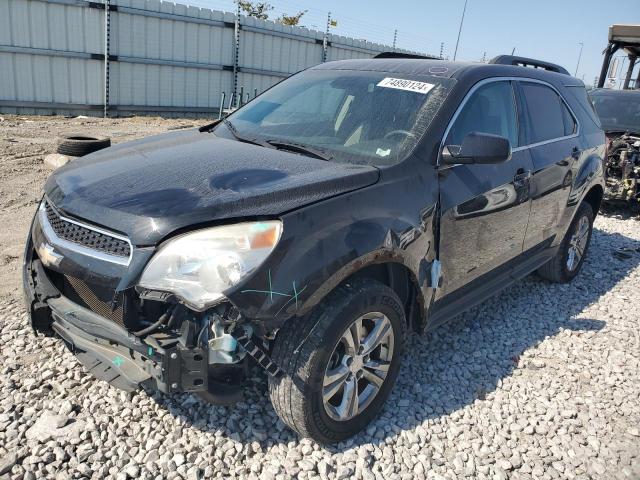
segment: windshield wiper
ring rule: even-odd
[[[287,142],[276,140],[268,140],[264,141],[256,138],[248,138],[239,133],[234,125],[227,119],[223,119],[222,122],[236,139],[241,142],[248,143],[268,148],[273,148],[300,153],[317,158],[322,160],[329,161],[333,159],[333,157],[320,150],[300,144]]]
[[[327,161],[329,161],[334,158],[323,151],[319,149],[296,143],[286,142],[278,140],[266,140],[266,144],[267,143],[278,149],[291,151],[307,155],[316,158]]]
[[[222,121],[227,128],[238,141],[268,148],[273,148],[267,143],[254,138],[249,138],[244,136],[239,133],[234,125],[228,119],[223,119]]]

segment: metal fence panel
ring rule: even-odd
[[[240,68],[255,69],[286,73],[293,73],[322,62],[322,45],[315,41],[322,41],[322,33],[299,27],[282,25],[274,22],[261,20],[250,18],[242,18],[242,26],[243,30],[240,47]]]
[[[111,0],[109,102],[112,113],[216,113],[223,93],[228,107],[234,86],[235,34],[236,14],[156,0]],[[67,113],[88,110],[100,116],[104,99],[104,39],[105,9],[101,0],[0,0],[0,111],[30,113]],[[241,16],[240,21],[240,36],[237,66],[237,88],[244,93],[243,100],[263,91],[291,74],[322,62],[324,32]],[[351,38],[328,35],[327,60],[370,57],[391,47]]]
[[[90,58],[91,53],[101,53],[103,38],[103,13],[99,10],[48,2],[20,0],[0,0],[0,108],[4,111],[20,111],[13,107],[2,107],[2,102],[56,104],[98,105],[102,103],[103,85],[102,62]],[[37,109],[38,113],[53,113],[54,109]]]

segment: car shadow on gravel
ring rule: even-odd
[[[639,243],[625,236],[594,229],[591,247],[582,271],[574,281],[565,285],[552,284],[532,275],[504,290],[496,296],[428,333],[411,335],[408,340],[398,381],[381,415],[365,430],[351,439],[326,449],[332,452],[338,452],[364,444],[381,444],[404,431],[412,430],[429,420],[452,414],[475,402],[490,398],[506,378],[527,369],[564,368],[558,359],[548,359],[522,354],[543,341],[567,330],[590,337],[605,327],[605,322],[596,318],[583,318],[582,311],[608,292],[640,263]],[[171,397],[155,394],[153,398],[188,425],[246,443],[258,442],[264,447],[298,441],[297,437],[278,420],[270,404],[264,376],[260,374],[248,389],[245,401],[233,408],[209,406],[189,395]],[[623,259],[614,254],[620,248],[633,253]]]

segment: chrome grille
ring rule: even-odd
[[[45,211],[47,220],[52,229],[59,238],[105,254],[123,258],[128,258],[131,253],[131,247],[129,242],[123,239],[92,229],[71,221],[61,216],[57,211],[48,201],[45,201]]]

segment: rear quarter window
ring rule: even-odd
[[[565,136],[571,135],[577,132],[577,125],[575,120],[572,114],[567,106],[564,101],[560,101],[563,115],[564,128],[564,132]]]
[[[572,98],[579,108],[581,114],[589,118],[598,129],[602,128],[599,117],[587,93],[586,89],[582,86],[568,86],[564,89]]]

